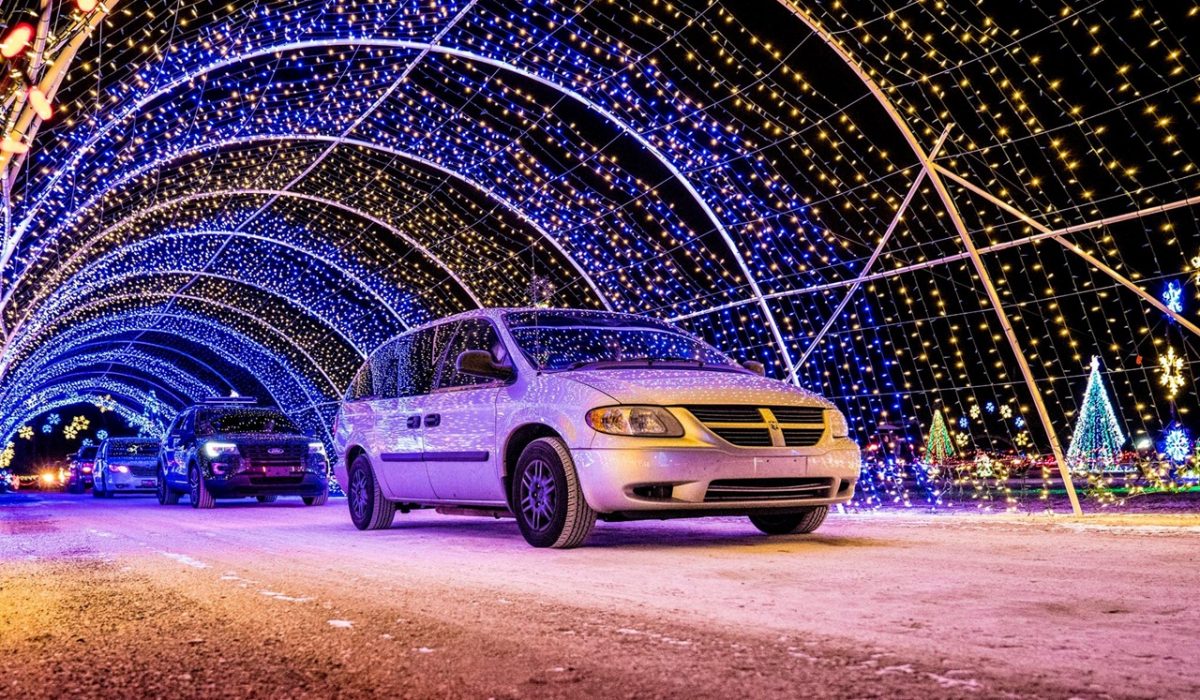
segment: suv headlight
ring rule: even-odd
[[[210,441],[204,444],[204,454],[211,459],[215,459],[222,456],[239,454],[237,444],[224,442]]]
[[[846,438],[849,434],[848,422],[844,414],[839,410],[835,408],[831,408],[827,410],[830,417],[830,425],[833,438]]]
[[[310,442],[308,445],[310,455],[319,455],[323,457],[326,456],[326,450],[323,442]]]
[[[586,414],[586,419],[589,426],[599,432],[612,435],[657,437],[680,437],[684,434],[681,424],[664,408],[653,406],[614,406],[593,409]]]

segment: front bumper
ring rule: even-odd
[[[850,439],[825,441],[820,447],[797,449],[768,449],[684,447],[612,448],[601,449],[575,448],[572,452],[584,497],[592,508],[602,514],[653,512],[682,515],[687,511],[734,514],[845,503],[852,498],[861,467],[860,451]]]
[[[213,476],[205,479],[205,485],[212,495],[219,498],[256,496],[261,495],[318,496],[326,491],[328,484],[324,475],[314,472],[295,472],[285,475],[269,475],[260,471],[245,471],[228,476]]]
[[[114,492],[152,492],[156,490],[158,482],[156,474],[140,475],[130,473],[108,472],[105,476],[105,485]]]

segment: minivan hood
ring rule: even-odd
[[[558,376],[580,383],[607,394],[623,404],[678,405],[725,404],[833,406],[830,402],[807,390],[753,374],[736,372],[681,369],[623,368],[571,371],[561,372]]]

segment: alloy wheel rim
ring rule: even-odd
[[[350,496],[350,504],[354,517],[360,520],[365,517],[368,497],[365,473],[361,470],[356,470],[351,481]]]
[[[549,465],[541,459],[534,459],[525,470],[521,482],[520,505],[524,522],[534,531],[542,532],[550,527],[557,504],[557,490],[553,474]]]

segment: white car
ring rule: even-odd
[[[760,363],[740,364],[699,339],[661,321],[630,315],[574,309],[484,309],[450,317],[387,341],[372,354],[353,380],[335,422],[336,476],[346,487],[351,518],[360,530],[390,527],[396,512],[431,506],[454,514],[514,515],[527,542],[536,547],[573,547],[582,543],[596,521],[745,514],[767,534],[814,531],[823,521],[830,505],[850,500],[860,469],[860,450],[849,437],[845,417],[830,402],[804,390],[763,376]]]

